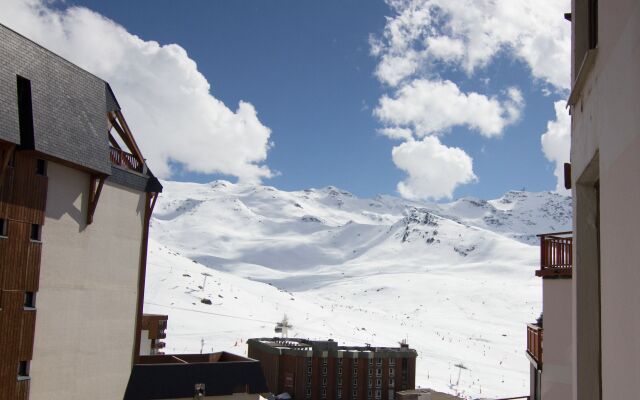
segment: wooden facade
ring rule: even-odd
[[[16,151],[9,159],[3,174],[0,190],[0,218],[4,226],[5,234],[0,237],[0,355],[0,400],[20,400],[28,398],[29,389],[28,364],[32,358],[36,316],[35,299],[39,284],[41,249],[40,232],[44,223],[47,192],[46,164],[43,160],[39,161],[35,153],[27,151]],[[3,152],[3,156],[10,151],[8,147]],[[19,376],[21,366],[23,375]]]
[[[277,341],[272,345],[260,342],[256,339],[250,339],[248,356],[260,361],[270,391],[276,394],[287,392],[296,399],[319,400],[393,400],[398,391],[415,388],[416,352],[406,349],[363,347],[356,350],[345,350],[339,349],[318,351],[311,348],[292,344],[290,348],[278,347]]]

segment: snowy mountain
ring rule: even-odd
[[[364,200],[336,187],[288,192],[265,186],[241,185],[218,180],[209,184],[164,182],[165,190],[156,206],[152,222],[145,311],[169,314],[167,352],[189,352],[226,350],[243,354],[248,337],[272,336],[275,323],[286,313],[294,326],[290,335],[320,339],[333,338],[341,343],[392,346],[405,337],[418,352],[417,385],[470,397],[509,396],[528,392],[528,362],[525,357],[525,323],[534,320],[540,313],[540,281],[534,276],[539,254],[535,242],[536,233],[567,230],[571,222],[571,199],[552,193],[509,192],[499,199],[486,201],[466,197],[447,204],[409,202],[389,195]]]

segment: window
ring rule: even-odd
[[[34,129],[33,120],[32,101],[31,84],[30,80],[20,76],[17,76],[17,88],[18,110],[18,117],[20,137],[20,146],[29,149],[34,149]]]
[[[389,381],[388,385],[392,387],[395,386],[395,378],[390,378]]]
[[[573,21],[574,31],[574,39],[573,43],[574,47],[575,57],[573,61],[573,78],[575,82],[588,52],[588,51],[597,48],[598,40],[598,0],[584,0],[576,2],[574,11],[571,17]]]
[[[25,308],[35,308],[35,296],[34,292],[25,292],[24,305]]]
[[[353,386],[357,386],[358,381],[357,377],[353,377],[353,378],[352,382]]]
[[[311,396],[311,390],[312,389],[308,388],[306,390],[306,396],[309,397]]]
[[[391,367],[389,369],[389,376],[394,376],[395,374],[395,369]]]
[[[388,399],[390,400],[394,400],[394,394],[395,394],[394,390],[389,389],[388,392]]]
[[[381,397],[381,390],[377,389],[376,389],[375,393],[375,397],[376,399],[380,399]]]
[[[18,380],[22,380],[29,379],[29,361],[20,361],[18,365]]]
[[[338,370],[338,375],[342,375],[342,367],[339,367]]]
[[[337,385],[340,386],[342,385],[342,379],[340,376],[337,380]]]
[[[353,391],[352,389],[352,394],[353,398],[356,398],[357,396],[357,391],[355,388]]]
[[[377,368],[376,371],[376,376],[382,376],[382,368]]]
[[[342,358],[338,358],[338,365],[342,365],[343,364],[343,360]]]
[[[357,367],[354,367],[353,370],[353,374],[356,375],[357,375],[358,371]]]
[[[368,375],[371,376],[373,375],[373,370],[374,369],[370,368],[368,370]]]
[[[312,374],[312,368],[310,365],[307,369],[307,373],[310,374]]]
[[[372,393],[373,393],[371,389],[369,389],[367,393],[368,397],[370,398],[372,397]]]
[[[323,375],[326,375],[327,373],[327,367],[323,367],[322,372]]]
[[[40,242],[41,240],[41,226],[37,224],[32,224],[31,229],[30,239],[33,241]]]
[[[7,237],[8,227],[8,220],[4,219],[0,219],[0,237]]]
[[[326,388],[323,388],[321,392],[321,394],[322,398],[326,398],[327,394],[327,392]]]
[[[368,387],[372,387],[373,385],[373,383],[372,385],[373,381],[370,377],[368,380]]]
[[[378,365],[382,365],[382,358],[380,357],[379,356],[376,360],[376,364]]]
[[[376,378],[376,387],[381,387],[382,383],[382,379],[378,378],[377,380]]]
[[[327,379],[328,378],[324,377],[322,379],[322,385],[325,386],[327,385]]]
[[[337,398],[340,399],[342,398],[342,395],[341,388],[338,388]]]
[[[390,358],[389,361],[389,366],[395,366],[396,362],[396,359],[394,358]]]
[[[307,376],[307,385],[311,385],[312,381],[312,380],[311,376]]]
[[[45,160],[41,159],[37,159],[36,166],[36,174],[39,175],[46,176],[47,174],[47,165]]]
[[[325,365],[327,365],[327,358],[323,358],[322,360],[322,364]]]

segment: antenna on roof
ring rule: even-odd
[[[288,317],[285,314],[282,321],[276,323],[275,332],[277,333],[281,333],[281,337],[284,338],[288,337],[288,330],[294,327],[289,323]]]

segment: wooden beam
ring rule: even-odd
[[[103,176],[92,175],[90,178],[90,186],[88,206],[87,221],[87,226],[93,222],[93,217],[104,183],[105,177]]]
[[[138,160],[144,166],[144,158],[138,146],[124,117],[120,111],[115,111],[110,114],[112,119],[111,122],[116,129],[127,146],[131,152]]]
[[[108,135],[111,146],[119,150],[122,150],[120,145],[117,142],[111,133],[108,134]]]
[[[3,151],[3,156],[1,161],[0,170],[0,191],[4,183],[5,178],[11,159],[14,154],[16,146],[15,144],[9,144]]]

